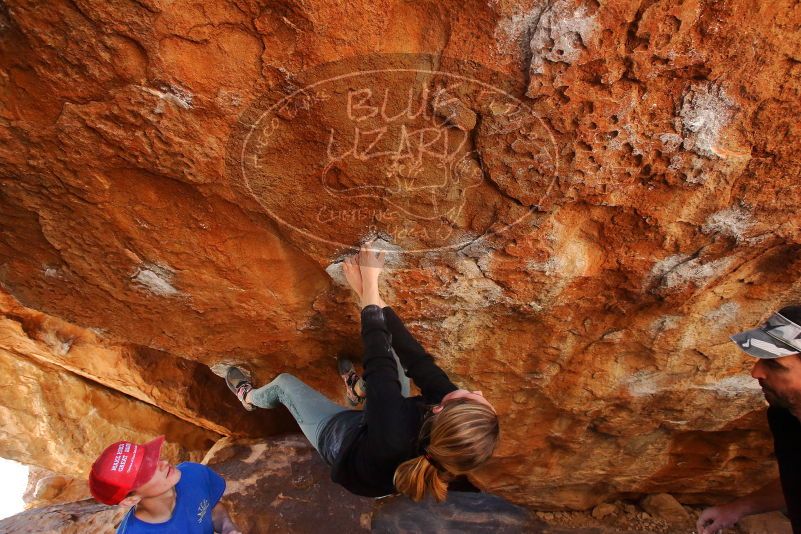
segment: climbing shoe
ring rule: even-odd
[[[364,392],[364,382],[357,373],[353,364],[348,358],[340,357],[337,361],[337,365],[339,374],[345,383],[346,387],[346,396],[350,404],[355,407],[362,403],[366,398],[358,393],[358,391]]]
[[[233,392],[247,411],[253,411],[255,406],[245,401],[246,396],[253,388],[250,378],[239,368],[235,366],[231,366],[226,373],[226,383],[229,389]]]

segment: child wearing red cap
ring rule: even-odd
[[[225,489],[225,481],[211,469],[201,464],[186,462],[173,466],[167,461],[159,459],[165,436],[161,436],[143,445],[122,440],[107,447],[94,463],[89,476],[90,491],[97,500],[105,504],[131,507],[118,528],[116,534],[210,534],[217,532],[224,534],[242,534],[233,522],[223,504],[219,502]]]

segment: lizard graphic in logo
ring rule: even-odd
[[[206,514],[210,504],[208,500],[204,499],[199,505],[197,514],[198,518],[198,523],[202,523],[203,520]]]

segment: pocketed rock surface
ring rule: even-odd
[[[458,385],[483,391],[501,415],[502,442],[495,458],[476,475],[484,489],[532,509],[588,510],[600,503],[668,492],[684,504],[719,502],[753,490],[776,476],[760,388],[748,373],[753,362],[727,340],[730,334],[756,324],[781,305],[801,301],[801,191],[799,179],[801,56],[797,34],[801,11],[793,2],[573,0],[412,3],[388,0],[339,3],[145,1],[117,4],[91,0],[36,2],[9,0],[0,5],[0,279],[2,289],[3,434],[0,456],[79,476],[107,442],[166,434],[174,455],[194,458],[220,436],[266,436],[288,429],[287,412],[245,414],[216,375],[233,363],[246,365],[259,383],[287,370],[336,399],[342,398],[334,357],[344,351],[358,356],[358,306],[342,282],[340,260],[359,241],[375,235],[392,251],[382,285],[387,299]]]

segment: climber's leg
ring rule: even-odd
[[[346,387],[346,397],[351,406],[357,406],[363,402],[365,398],[364,382],[361,376],[357,373],[351,360],[345,357],[339,357],[337,360],[337,366],[338,372]]]
[[[313,446],[317,449],[319,435],[325,425],[332,416],[348,409],[333,402],[289,373],[282,373],[267,385],[251,390],[247,396],[247,401],[253,405],[262,408],[269,409],[284,404],[296,420],[302,431]]]

